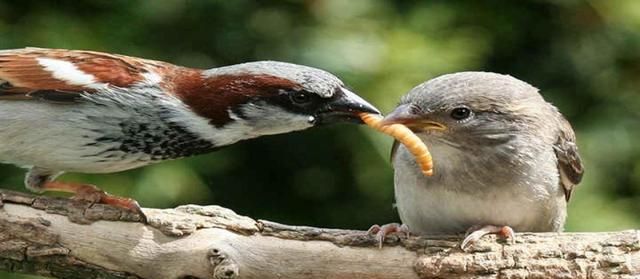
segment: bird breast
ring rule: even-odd
[[[36,166],[53,170],[95,173],[106,173],[129,169],[168,159],[173,159],[209,151],[216,146],[214,137],[216,130],[205,120],[200,118],[182,106],[178,100],[151,88],[135,91],[118,91],[84,95],[79,102],[71,104],[60,104],[41,101],[0,101],[0,121],[5,124],[0,126],[0,160],[19,165]]]
[[[396,201],[401,220],[415,233],[454,233],[463,232],[471,226],[490,224],[511,226],[517,231],[548,231],[561,229],[564,219],[564,199],[558,183],[557,167],[549,164],[538,165],[538,162],[553,161],[551,152],[523,150],[515,143],[507,144],[491,151],[481,148],[472,152],[447,144],[437,143],[427,141],[434,159],[434,175],[430,177],[423,176],[405,147],[400,147],[394,160],[394,177]]]

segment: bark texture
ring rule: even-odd
[[[375,239],[363,231],[330,229],[286,225],[240,216],[223,207],[186,205],[171,209],[145,209],[149,224],[140,223],[137,216],[114,208],[61,198],[42,197],[8,191],[0,190],[0,270],[28,273],[60,278],[130,278],[160,279],[257,278],[640,278],[640,230],[593,233],[520,233],[513,244],[487,237],[465,252],[458,248],[460,236],[431,236],[402,238],[390,237],[379,250]]]

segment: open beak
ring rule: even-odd
[[[410,105],[408,104],[404,104],[399,106],[393,111],[384,117],[382,121],[383,124],[402,124],[408,127],[415,132],[430,130],[443,131],[447,129],[445,125],[441,123],[427,119],[423,116],[411,112]]]
[[[344,88],[342,88],[340,92],[336,93],[332,100],[319,110],[316,116],[318,124],[326,124],[342,122],[350,122],[362,124],[363,123],[359,116],[360,113],[366,113],[381,114],[379,110],[356,94]]]

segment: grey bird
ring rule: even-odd
[[[568,122],[554,106],[543,99],[536,88],[511,76],[485,72],[462,72],[437,77],[414,88],[402,98],[398,107],[382,120],[387,123],[401,123],[411,128],[431,150],[434,162],[434,174],[430,177],[424,176],[412,156],[404,146],[395,142],[392,151],[396,203],[400,218],[411,233],[422,234],[456,233],[468,231],[461,245],[465,249],[487,233],[495,233],[513,238],[513,231],[542,232],[562,232],[567,214],[566,206],[571,194],[583,176],[583,165],[579,156],[574,132]],[[385,234],[398,230],[399,226],[388,225],[373,230],[382,242]]]

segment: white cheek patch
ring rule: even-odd
[[[256,136],[263,135],[268,135],[284,133],[301,130],[311,127],[313,124],[309,122],[310,116],[292,113],[284,110],[282,108],[267,104],[263,104],[258,106],[254,105],[242,107],[242,112],[248,119],[252,119],[252,126]]]
[[[231,110],[227,111],[230,118],[234,120],[230,123],[220,128],[214,128],[205,122],[197,132],[201,135],[207,135],[206,138],[211,140],[215,145],[222,146],[234,143],[238,141],[268,135],[279,134],[306,129],[313,126],[312,116],[308,116],[296,114],[284,111],[281,108],[264,103],[259,105],[250,103],[244,105],[241,109],[242,114],[237,114]]]
[[[96,82],[95,76],[86,73],[77,68],[73,63],[66,61],[48,58],[36,58],[39,64],[47,71],[51,73],[54,78],[67,82],[71,85],[84,86],[89,88],[96,89],[104,88],[106,84],[102,83]]]

